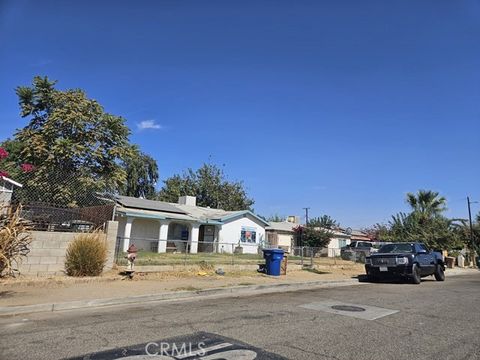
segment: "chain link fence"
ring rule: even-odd
[[[127,264],[124,248],[127,240],[129,245],[134,244],[138,250],[135,266],[156,266],[169,265],[179,267],[198,265],[212,267],[220,267],[224,265],[251,265],[260,266],[264,264],[263,249],[278,248],[267,244],[256,244],[217,242],[206,242],[200,241],[193,244],[188,240],[164,240],[134,237],[128,238],[118,237],[115,252],[115,260],[117,265],[123,266]],[[327,256],[331,254],[340,254],[340,249],[332,249],[302,246],[304,247],[291,247],[290,251],[285,253],[288,260],[288,264],[299,265],[306,268],[313,268],[317,265],[343,265],[351,262],[343,260],[338,256]],[[192,253],[192,246],[196,246],[196,252]],[[356,261],[360,262],[358,258],[350,261]]]
[[[105,187],[99,185],[93,180],[60,170],[54,173],[43,174],[40,172],[34,171],[23,173],[15,180],[21,183],[23,187],[15,187],[10,202],[13,207],[22,206],[22,216],[31,222],[32,230],[45,231],[84,232],[97,228],[103,227],[108,220],[112,220],[114,213],[114,202],[111,196],[99,195],[105,192]]]
[[[224,242],[204,242],[200,241],[193,244],[187,240],[163,240],[144,238],[131,238],[117,237],[117,241],[115,251],[115,260],[118,265],[126,265],[126,253],[124,250],[126,240],[130,246],[134,244],[138,250],[137,258],[135,264],[139,266],[160,265],[178,265],[182,266],[193,265],[257,265],[263,262],[263,249],[268,247],[257,244],[247,244],[249,243],[236,244]],[[192,246],[196,246],[196,252],[192,253]],[[165,252],[158,252],[158,248],[163,248]]]

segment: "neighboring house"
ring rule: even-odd
[[[300,225],[297,217],[290,216],[287,221],[279,222],[270,222],[268,227],[266,229],[266,234],[267,244],[272,247],[277,247],[283,249],[288,252],[291,252],[292,247],[295,246],[294,228]]]
[[[350,235],[346,233],[340,229],[336,230],[332,230],[324,229],[332,232],[332,237],[327,247],[325,247],[318,253],[320,256],[324,256],[333,257],[340,256],[340,249],[345,246],[351,243]],[[297,239],[295,246],[299,247],[302,246],[300,239]]]
[[[364,232],[360,230],[352,230],[351,233],[351,241],[372,241],[372,239]]]
[[[328,246],[322,253],[323,254],[329,257],[333,257],[340,256],[340,249],[345,246],[351,243],[351,239],[350,235],[340,230],[333,230],[332,229],[333,235]]]
[[[196,197],[188,196],[180,197],[178,204],[123,196],[117,196],[116,218],[119,222],[119,229],[118,234],[121,240],[121,250],[126,251],[129,245],[133,243],[140,249],[162,253],[163,252],[187,251],[191,253],[204,252],[226,252],[241,251],[236,247],[240,246],[243,253],[257,253],[259,248],[265,241],[265,228],[270,224],[248,210],[240,211],[227,211],[196,206]]]
[[[15,187],[22,187],[22,184],[16,182],[9,178],[5,176],[0,175],[0,211],[1,211],[10,205],[11,198]]]

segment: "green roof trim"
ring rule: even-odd
[[[224,223],[221,221],[216,220],[212,220],[206,219],[208,220],[202,220],[199,222],[203,225],[221,225]]]
[[[164,220],[168,219],[164,216],[150,214],[146,214],[129,212],[118,211],[119,214],[129,217],[144,218],[151,219]]]

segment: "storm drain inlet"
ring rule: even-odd
[[[365,311],[365,308],[360,307],[356,306],[346,305],[334,305],[330,307],[335,310],[353,312],[361,312]]]

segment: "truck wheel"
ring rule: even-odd
[[[412,280],[414,284],[420,284],[421,282],[421,275],[419,266],[416,264],[414,264],[412,270]]]
[[[436,267],[435,271],[434,276],[437,281],[444,281],[445,279],[445,274],[441,265],[437,264]]]

